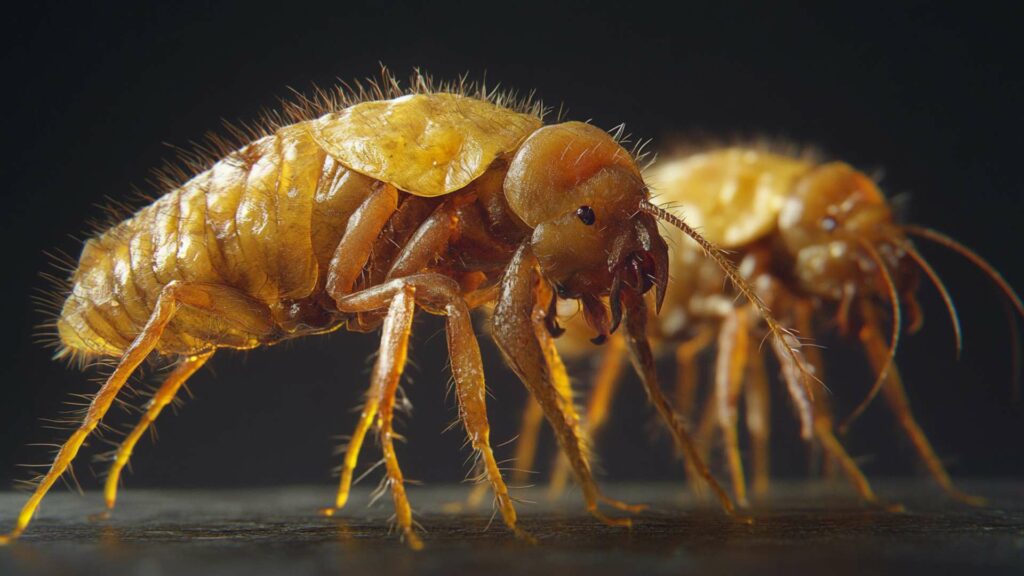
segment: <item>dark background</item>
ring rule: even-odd
[[[680,6],[670,9],[625,2],[607,10],[581,4],[521,6],[475,3],[449,7],[420,3],[382,7],[382,3],[331,2],[316,7],[294,2],[260,8],[248,3],[198,4],[191,8],[62,6],[44,3],[4,17],[3,187],[0,220],[3,273],[0,323],[0,488],[28,475],[18,464],[44,462],[47,451],[29,443],[61,441],[65,433],[48,430],[40,419],[56,416],[71,393],[95,390],[92,376],[68,369],[32,340],[33,326],[43,320],[29,300],[48,261],[42,250],[61,249],[77,255],[85,218],[99,216],[103,196],[126,197],[134,186],[147,191],[148,172],[174,156],[165,143],[186,147],[225,119],[247,121],[295,88],[376,75],[381,61],[403,78],[415,65],[446,79],[465,72],[523,90],[535,89],[546,102],[607,129],[624,121],[631,133],[660,142],[676,134],[773,136],[813,145],[872,173],[884,168],[883,186],[890,195],[910,193],[907,219],[950,233],[991,260],[1014,286],[1024,287],[1018,224],[1024,208],[1020,177],[1023,81],[1017,19],[974,4],[959,11],[922,3],[880,9],[796,7]],[[329,483],[334,436],[350,433],[377,337],[341,333],[247,353],[223,353],[191,383],[197,399],[160,420],[160,443],[140,443],[128,487]],[[991,284],[959,258],[928,246],[926,251],[958,300],[965,331],[965,355],[956,363],[947,319],[933,290],[922,290],[928,318],[924,333],[905,340],[899,356],[919,419],[956,476],[1003,476],[1024,474],[1022,405],[1011,400],[1011,342],[1003,308]],[[414,340],[411,398],[417,410],[402,428],[410,442],[399,453],[409,478],[453,482],[467,473],[462,431],[441,432],[456,415],[453,397],[445,395],[448,377],[441,323],[423,318]],[[665,438],[656,435],[638,384],[626,380],[600,447],[608,478],[675,478],[681,471]],[[857,426],[847,444],[871,475],[910,474],[918,468],[913,453],[880,403]],[[525,393],[486,342],[495,444],[514,436]],[[775,463],[779,475],[802,475],[808,464],[790,411],[777,391]],[[830,382],[848,407],[871,382],[854,348],[830,341],[837,363]],[[103,444],[94,440],[78,461],[78,476],[88,488],[96,486],[88,460]],[[113,413],[111,423],[130,422],[124,413]],[[363,461],[377,459],[372,446]]]

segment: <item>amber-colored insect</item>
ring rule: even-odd
[[[337,500],[327,515],[345,505],[361,445],[372,424],[376,424],[399,527],[410,546],[420,546],[393,444],[392,415],[416,307],[444,317],[461,418],[508,528],[520,535],[513,504],[490,447],[482,362],[469,315],[472,307],[494,304],[491,332],[507,361],[543,409],[582,488],[588,511],[606,523],[629,524],[629,518],[608,518],[597,508],[600,502],[628,511],[636,509],[602,495],[592,478],[574,410],[555,387],[565,380],[549,333],[556,329],[549,313],[559,298],[580,300],[590,323],[603,337],[614,331],[623,316],[633,358],[651,399],[676,438],[696,458],[688,437],[658,387],[647,337],[645,292],[655,286],[658,304],[665,297],[669,255],[654,218],[670,216],[648,202],[648,189],[633,158],[608,134],[588,124],[569,122],[544,126],[539,107],[461,85],[435,86],[417,74],[406,92],[390,77],[351,97],[339,92],[302,103],[262,136],[238,148],[224,147],[219,159],[132,216],[87,241],[70,281],[70,288],[56,324],[63,356],[118,358],[115,369],[92,400],[82,422],[63,445],[3,543],[23,533],[45,494],[65,471],[113,403],[130,375],[152,351],[178,363],[156,392],[145,413],[117,450],[104,491],[108,508],[114,507],[119,476],[139,438],[181,387],[219,349],[248,349],[344,327],[355,332],[382,329],[381,344],[366,401],[344,458]]]
[[[893,358],[903,325],[901,303],[910,312],[909,332],[921,327],[921,315],[916,299],[918,268],[932,280],[948,307],[959,351],[960,329],[951,297],[937,275],[907,236],[934,241],[967,257],[993,280],[1024,316],[1021,300],[994,268],[973,252],[934,230],[895,223],[886,200],[871,178],[841,162],[821,163],[809,158],[736,147],[663,160],[644,173],[659,199],[677,206],[707,239],[730,251],[738,267],[777,316],[805,337],[813,337],[818,325],[834,319],[841,334],[857,336],[877,377],[867,396],[845,422],[847,426],[880,390],[932,476],[951,497],[977,505],[982,500],[957,489],[914,417]],[[723,287],[721,270],[707,266],[696,245],[682,236],[668,237],[674,277],[661,315],[651,324],[651,339],[674,348],[678,362],[677,405],[684,414],[694,414],[696,355],[717,342],[714,385],[696,436],[705,447],[714,426],[720,431],[736,498],[746,503],[746,487],[737,431],[740,397],[746,400],[746,425],[752,438],[755,491],[765,491],[768,479],[768,394],[758,318]],[[867,479],[837,439],[828,394],[815,396],[811,433],[830,459],[837,462],[865,501],[878,500]],[[613,338],[605,351],[589,399],[584,429],[593,433],[604,423],[622,360],[623,346]],[[525,441],[519,449],[529,460],[539,423],[534,407],[524,417]],[[811,346],[803,349],[822,380],[824,369],[819,351]],[[887,344],[879,308],[887,301],[890,310],[891,336]],[[789,355],[776,355],[792,388],[795,373]],[[558,467],[553,481],[556,492],[564,481],[564,467]],[[579,346],[567,341],[564,351],[569,354]]]

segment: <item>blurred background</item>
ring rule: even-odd
[[[1020,173],[1023,87],[1017,19],[973,4],[960,10],[919,2],[879,8],[678,4],[671,11],[632,2],[606,10],[582,3],[528,5],[353,2],[291,3],[262,8],[251,2],[197,3],[188,8],[141,4],[119,8],[39,2],[4,18],[3,202],[0,211],[3,280],[0,302],[0,489],[30,475],[19,464],[47,462],[49,449],[31,444],[63,440],[67,432],[51,431],[41,419],[57,417],[72,394],[95,391],[95,373],[81,373],[54,361],[33,339],[34,326],[45,320],[29,300],[35,289],[47,287],[37,274],[50,268],[44,250],[78,253],[87,218],[100,216],[104,197],[125,198],[136,187],[150,194],[149,173],[209,130],[219,131],[221,120],[248,121],[295,89],[376,75],[382,62],[403,79],[416,66],[445,79],[464,74],[523,91],[534,90],[547,104],[606,129],[625,122],[628,132],[658,144],[682,135],[781,138],[819,148],[876,175],[889,196],[904,195],[907,220],[947,232],[985,256],[1019,289],[1024,289],[1019,227],[1024,210]],[[166,412],[159,422],[160,442],[138,447],[126,487],[242,486],[332,482],[337,437],[351,432],[378,337],[341,332],[247,353],[223,353],[190,382],[194,395],[176,415]],[[934,291],[922,288],[927,323],[921,334],[904,339],[898,356],[916,413],[954,476],[1021,476],[1024,405],[1013,399],[1010,336],[1005,309],[991,283],[960,258],[929,246],[925,251],[957,299],[965,332],[964,357],[956,362],[948,319]],[[399,428],[409,438],[398,454],[408,477],[429,482],[460,481],[468,471],[461,429],[442,432],[456,416],[455,400],[445,393],[449,377],[441,322],[425,317],[417,323],[406,391],[416,410]],[[669,440],[658,433],[637,381],[629,377],[620,388],[611,422],[597,443],[605,479],[681,479]],[[920,473],[915,455],[880,402],[853,429],[846,444],[872,477]],[[514,438],[526,393],[484,337],[495,445]],[[809,464],[792,412],[776,387],[773,471],[780,476],[804,476]],[[830,382],[848,408],[872,382],[856,348],[828,339],[835,365]],[[76,464],[78,478],[86,488],[98,486],[90,456],[108,448],[95,438]],[[133,422],[133,416],[114,410],[110,424]],[[549,436],[539,464],[546,467],[554,446]],[[363,462],[375,461],[378,450],[371,446]],[[498,458],[511,457],[512,446],[503,446]]]

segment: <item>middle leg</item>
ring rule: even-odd
[[[378,310],[390,302],[392,308],[404,293],[428,313],[446,316],[449,350],[452,361],[452,369],[460,404],[460,414],[473,447],[481,455],[486,472],[505,522],[514,533],[524,537],[526,533],[516,527],[517,517],[512,502],[492,451],[489,440],[490,431],[486,413],[486,390],[483,378],[483,368],[478,345],[472,328],[469,311],[459,292],[459,285],[453,280],[440,274],[418,274],[386,283],[339,299],[337,305],[340,311],[357,313]],[[381,403],[381,423],[390,425],[385,419],[388,409],[386,396]],[[387,445],[385,445],[386,463],[397,471],[397,460],[388,456]],[[410,307],[409,318],[411,323],[411,308],[413,303],[411,299],[406,305]],[[382,427],[382,432],[387,433],[388,429]],[[385,354],[382,345],[381,358]]]
[[[742,388],[742,380],[746,368],[749,337],[748,312],[743,308],[731,308],[724,319],[719,335],[715,376],[717,422],[723,435],[724,447],[736,499],[741,508],[748,506],[744,471],[739,446],[737,406]]]

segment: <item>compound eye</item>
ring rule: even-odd
[[[838,224],[835,218],[831,216],[827,216],[821,219],[821,228],[827,232],[832,232],[837,228]]]
[[[579,219],[583,223],[588,226],[593,225],[596,219],[596,216],[592,208],[585,205],[580,207],[576,210],[576,214]]]

